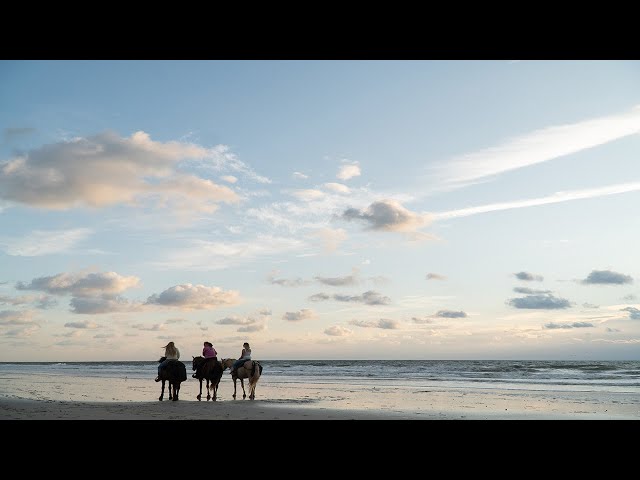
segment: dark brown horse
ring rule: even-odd
[[[250,390],[249,399],[254,401],[256,385],[261,375],[263,368],[259,362],[251,360],[247,360],[242,365],[238,367],[232,375],[232,377],[234,384],[234,391],[233,398],[236,399],[236,393],[237,379],[241,379],[241,384],[243,391],[243,399],[247,398],[244,386],[243,379],[246,378],[249,380],[249,392]],[[230,358],[228,359],[222,359],[222,366],[223,370],[232,367],[235,359]]]
[[[216,402],[218,386],[223,372],[222,364],[219,361],[198,356],[199,357],[193,357],[192,369],[196,371],[196,377],[199,381],[200,385],[200,391],[196,398],[200,401],[202,394],[202,384],[204,378],[206,380],[207,396],[207,402],[212,398]],[[212,391],[213,395],[210,394]]]
[[[169,381],[169,400],[177,401],[179,398],[180,383],[187,380],[186,368],[184,364],[178,360],[170,360],[161,370],[160,377],[162,384],[161,394],[159,398],[159,402],[163,400],[165,385],[165,381]],[[166,357],[161,357],[158,362],[164,361]]]

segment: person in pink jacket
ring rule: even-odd
[[[211,342],[205,341],[203,347],[202,356],[209,361],[217,361],[217,352],[213,346]],[[203,362],[192,376],[193,378],[197,378],[200,368],[207,362]],[[212,358],[214,360],[208,360]]]

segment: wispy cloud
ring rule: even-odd
[[[352,325],[365,328],[395,329],[400,329],[400,324],[398,321],[389,319],[380,319],[378,320],[373,320],[369,321],[361,320],[353,320],[349,322]]]
[[[609,270],[593,270],[585,279],[580,282],[583,284],[599,284],[620,285],[633,283],[633,279],[631,276]]]
[[[640,107],[636,106],[630,111],[620,114],[611,115],[569,124],[547,127],[509,140],[499,145],[457,157],[445,163],[435,167],[435,174],[439,183],[447,184],[451,188],[460,187],[477,182],[502,173],[548,161],[616,140],[640,132]]]
[[[429,280],[446,280],[447,277],[443,275],[435,273],[429,273],[426,275],[426,279]]]
[[[344,194],[348,194],[351,192],[350,188],[343,184],[330,182],[328,183],[323,184],[324,187],[334,192]]]
[[[332,252],[336,250],[340,245],[347,237],[347,232],[343,229],[321,228],[314,233],[315,236],[319,237],[322,243],[325,252]]]
[[[633,182],[629,183],[617,184],[601,187],[561,192],[557,192],[551,195],[532,199],[518,200],[496,203],[437,213],[432,213],[433,220],[439,220],[469,216],[484,213],[496,211],[529,207],[563,202],[582,199],[594,198],[604,196],[636,191],[640,190],[640,182]]]
[[[632,319],[636,320],[640,320],[640,309],[633,307],[627,307],[621,310],[629,313],[629,318]]]
[[[69,251],[71,249],[91,235],[93,230],[86,228],[78,228],[67,230],[52,230],[46,231],[40,230],[36,230],[24,237],[15,238],[0,237],[0,246],[8,255],[15,256],[39,256]]]
[[[517,279],[525,281],[543,281],[543,277],[540,275],[530,273],[528,272],[523,271],[519,272],[513,274]]]
[[[512,290],[517,293],[533,295],[542,294],[548,294],[553,293],[549,290],[545,290],[533,289],[526,287],[516,287]]]
[[[590,328],[595,326],[591,323],[587,322],[559,323],[551,322],[544,325],[544,329],[562,329],[585,328]]]
[[[347,295],[337,294],[330,295],[325,293],[319,293],[309,297],[309,301],[324,301],[332,299],[336,301],[362,303],[369,305],[387,305],[391,303],[391,299],[389,297],[381,295],[380,293],[373,291],[368,291],[360,295],[351,296]]]
[[[311,283],[309,280],[305,280],[299,277],[289,279],[285,278],[275,278],[275,274],[278,271],[274,271],[268,275],[267,280],[270,284],[278,285],[286,287],[297,287],[307,285]]]
[[[306,179],[310,178],[306,174],[299,172],[295,171],[297,172],[293,172],[292,177],[296,179]]]
[[[81,329],[94,329],[99,328],[99,325],[93,322],[86,320],[85,321],[75,322],[68,322],[64,324],[64,327],[70,328]]]
[[[333,286],[348,286],[357,285],[359,282],[357,271],[355,268],[351,275],[339,277],[329,277],[315,276],[314,279],[319,282],[326,285]]]

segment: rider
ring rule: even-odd
[[[155,379],[156,382],[159,382],[161,378],[161,370],[172,360],[178,360],[180,357],[180,353],[177,347],[175,347],[174,342],[169,342],[165,347],[165,360],[161,362],[158,366],[158,375]]]
[[[251,360],[251,349],[249,343],[245,342],[243,345],[242,353],[240,358],[234,362],[230,370],[230,374],[233,375],[237,369],[241,365],[248,360]]]
[[[206,362],[217,361],[217,353],[211,342],[206,341],[205,340],[203,349],[202,354],[205,359],[205,361],[200,364],[196,369],[196,372],[191,376],[194,378],[198,378],[199,372]]]

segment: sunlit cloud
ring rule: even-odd
[[[48,295],[26,295],[15,297],[0,295],[0,304],[11,305],[31,305],[40,309],[48,309],[57,305],[57,301]]]
[[[121,137],[113,132],[105,132],[95,135],[42,146],[0,164],[0,199],[46,209],[67,209],[85,205],[97,208],[120,204],[135,206],[143,199],[160,198],[166,204],[175,201],[182,205],[187,201],[192,209],[211,211],[218,202],[238,202],[239,196],[227,187],[215,184],[210,180],[179,172],[177,166],[181,160],[211,158],[217,156],[217,151],[192,144],[172,141],[163,143],[152,140],[147,133],[139,131],[128,137]]]
[[[344,184],[329,182],[330,183],[324,183],[323,185],[325,188],[337,193],[344,194],[349,194],[352,190]]]
[[[352,163],[348,163],[341,166],[336,176],[339,179],[345,181],[357,176],[361,176],[361,170],[357,161]]]
[[[91,235],[93,231],[87,228],[78,228],[67,230],[51,230],[47,231],[39,230],[35,230],[26,236],[17,238],[0,237],[0,246],[8,255],[15,256],[39,256],[56,253],[67,252]]]
[[[339,247],[341,243],[345,241],[347,237],[346,231],[342,229],[323,228],[316,231],[314,234],[320,238],[325,252],[333,252]]]
[[[640,107],[635,107],[628,112],[596,118],[575,123],[548,127],[511,139],[499,145],[456,157],[445,163],[435,167],[434,172],[438,183],[443,183],[452,188],[460,187],[486,180],[502,173],[548,161],[616,140],[640,132]]]
[[[29,283],[21,282],[17,282],[16,289],[21,290],[34,290],[43,291],[55,295],[64,295],[69,294],[77,296],[116,295],[128,289],[140,286],[140,278],[133,276],[123,276],[115,272],[92,272],[82,271],[73,273],[61,273],[53,276],[39,277],[34,279]]]

